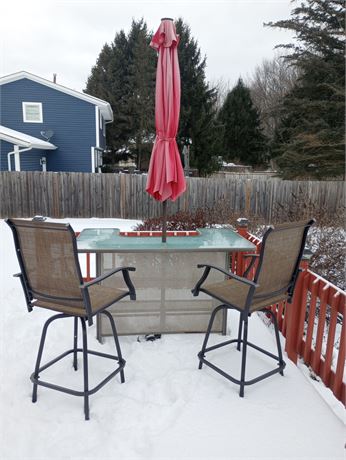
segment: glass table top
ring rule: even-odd
[[[201,234],[197,236],[169,236],[166,243],[161,242],[161,236],[125,236],[119,235],[119,229],[111,228],[92,228],[82,230],[77,239],[78,252],[176,252],[199,251],[251,251],[255,249],[255,245],[250,242],[236,232],[228,228],[197,229]]]

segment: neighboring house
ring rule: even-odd
[[[26,72],[19,72],[0,78],[0,170],[5,172],[9,170],[93,172],[98,172],[102,163],[102,153],[106,146],[105,125],[113,121],[113,114],[109,103],[89,95],[71,89]]]

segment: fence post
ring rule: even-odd
[[[290,360],[297,364],[299,354],[300,350],[299,349],[302,336],[304,332],[304,327],[306,308],[307,287],[305,282],[306,278],[307,270],[309,266],[309,259],[303,259],[300,264],[300,269],[303,270],[299,273],[294,292],[293,298],[291,304],[286,304],[287,311],[286,312],[287,317],[286,328],[286,336],[285,349]]]

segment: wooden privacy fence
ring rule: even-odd
[[[157,202],[145,192],[147,175],[143,175],[51,172],[0,172],[0,217],[30,217],[37,214],[58,218],[71,217],[112,217],[142,219],[161,216],[161,204]],[[225,211],[262,216],[269,222],[278,209],[296,207],[297,201],[313,203],[318,210],[324,208],[331,217],[338,208],[342,207],[344,202],[344,185],[342,181],[283,181],[279,178],[237,174],[228,177],[218,178],[187,178],[187,191],[175,202],[168,202],[168,213],[172,214],[180,210],[193,210],[206,206],[211,208],[220,203]]]

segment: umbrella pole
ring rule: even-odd
[[[162,223],[162,242],[164,243],[166,242],[167,232],[167,200],[165,200],[164,202],[163,200],[163,204]]]

